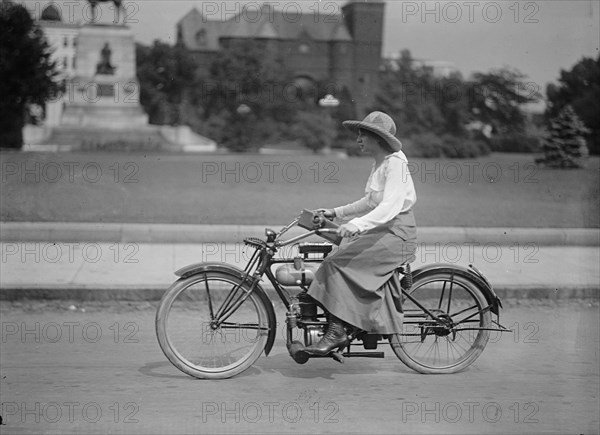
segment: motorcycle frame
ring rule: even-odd
[[[279,240],[283,234],[299,222],[299,216],[277,233],[266,228],[267,242],[260,239],[244,239],[245,243],[256,249],[242,272],[241,281],[230,292],[226,299],[227,303],[223,303],[213,320],[215,327],[223,326],[228,317],[236,311],[255,290],[265,274],[269,279],[281,301],[289,309],[292,302],[292,297],[284,287],[277,280],[270,267],[276,264],[289,264],[294,262],[294,258],[273,258],[279,249],[293,244],[311,236],[326,233],[334,233],[335,230],[318,228],[284,241]],[[493,291],[488,281],[477,269],[470,265],[471,269],[462,269],[452,266],[450,285],[451,294],[455,273],[465,275],[477,284],[488,300],[488,304],[466,319],[489,310],[498,318],[492,321],[496,328],[487,328],[473,327],[456,329],[452,331],[477,330],[485,330],[505,332],[512,332],[499,323],[499,313],[500,301]],[[444,324],[443,320],[413,297],[407,289],[401,288],[401,294],[415,304],[422,311],[414,310],[421,314],[404,313],[405,318],[404,323],[418,325],[421,329],[421,336],[428,334],[426,329]],[[250,284],[249,289],[242,295],[236,298],[238,291],[246,283]],[[321,263],[323,258],[318,259],[306,259],[303,261]],[[437,267],[450,267],[446,265],[433,265],[428,268],[433,271]],[[413,276],[417,276],[422,269],[413,272]],[[383,340],[378,340],[376,344],[384,344]],[[291,332],[288,327],[288,343]],[[327,325],[326,321],[315,324]],[[366,352],[364,356],[374,356]]]

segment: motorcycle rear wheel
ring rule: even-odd
[[[492,326],[491,316],[485,296],[474,282],[462,276],[445,272],[438,272],[416,279],[408,293],[442,321],[437,321],[405,296],[403,303],[404,317],[402,333],[391,335],[389,339],[390,344],[397,357],[406,365],[417,372],[427,374],[447,374],[459,372],[471,365],[479,356],[488,342],[490,331],[486,329]]]

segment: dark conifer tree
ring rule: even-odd
[[[543,157],[536,159],[536,163],[555,168],[579,168],[583,166],[583,162],[588,155],[588,150],[584,137],[588,130],[583,124],[571,106],[567,105],[563,109],[557,116],[549,120],[549,132],[543,143],[542,147]]]

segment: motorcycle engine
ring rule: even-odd
[[[324,334],[323,330],[323,326],[319,325],[307,325],[304,330],[304,336],[305,346],[310,346],[310,345],[318,343]]]
[[[318,307],[316,301],[304,291],[302,291],[292,298],[289,310],[287,314],[287,318],[288,328],[294,328],[299,327],[304,330],[304,337],[305,347],[318,342],[323,335],[324,325],[319,320],[317,316]],[[297,324],[302,322],[301,327]]]

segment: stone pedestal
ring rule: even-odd
[[[101,127],[111,129],[135,128],[147,125],[149,119],[139,104],[140,86],[136,77],[135,48],[133,35],[130,29],[124,25],[102,24],[87,24],[80,29],[77,41],[75,73],[73,78],[67,85],[67,92],[61,125],[72,127]]]

